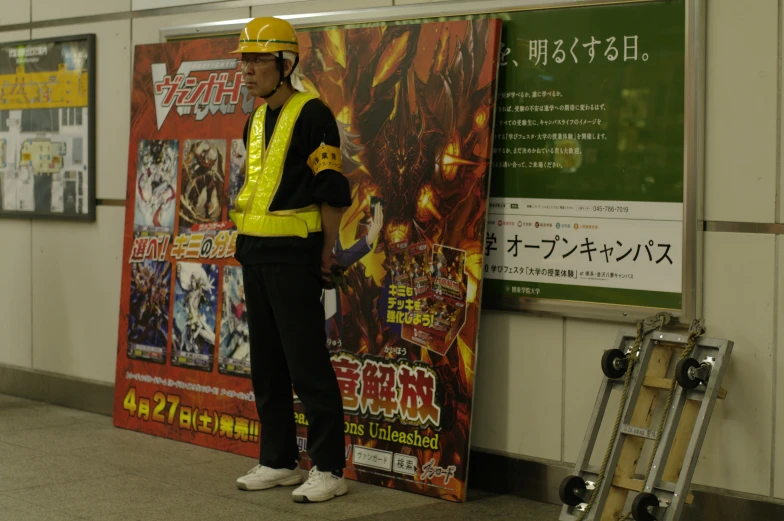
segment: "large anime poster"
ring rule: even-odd
[[[457,501],[465,500],[476,356],[500,32],[498,19],[323,30],[299,33],[304,87],[327,102],[335,114],[342,137],[343,170],[352,188],[352,205],[344,215],[334,253],[347,272],[343,285],[323,292],[326,342],[344,397],[347,478]],[[236,38],[145,45],[136,47],[121,309],[114,418],[118,426],[257,458],[260,431],[250,379],[248,333],[241,268],[233,258],[236,231],[227,216],[241,184],[245,151],[241,133],[248,115],[261,101],[247,97],[236,56],[230,54]],[[296,400],[294,413],[303,466],[307,468],[307,410]]]

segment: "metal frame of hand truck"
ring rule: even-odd
[[[660,521],[677,521],[686,503],[690,504],[693,498],[687,494],[716,400],[727,396],[721,384],[733,346],[733,341],[698,337],[690,357],[711,365],[709,380],[693,390],[686,390],[676,383],[670,410],[662,412],[668,414],[648,480],[635,479],[635,471],[646,439],[655,440],[656,431],[649,428],[660,395],[666,396],[672,382],[671,378],[665,378],[673,356],[678,357],[688,341],[688,334],[653,330],[644,335],[632,373],[620,426],[607,466],[604,479],[596,493],[593,506],[583,521],[616,521],[623,515],[629,492],[652,492],[659,500],[659,506],[650,512]],[[576,506],[563,505],[559,521],[576,521],[585,509],[588,497],[593,493],[600,469],[589,464],[609,399],[613,389],[622,390],[624,383],[623,377],[616,380],[604,376],[585,438],[573,474],[582,477],[587,484],[586,501]],[[636,340],[636,330],[622,328],[616,340],[615,348],[629,354]],[[611,412],[609,421],[615,421],[615,413]]]

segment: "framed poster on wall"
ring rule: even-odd
[[[95,35],[87,34],[0,44],[0,218],[5,217],[78,221],[95,221]]]
[[[676,0],[632,2],[564,9],[542,9],[507,13],[494,145],[490,214],[485,246],[485,308],[536,311],[620,320],[635,319],[663,310],[689,321],[697,315],[698,195],[701,154],[700,62],[699,1]]]

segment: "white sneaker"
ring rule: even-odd
[[[327,501],[339,496],[345,495],[348,491],[348,487],[344,478],[333,475],[331,472],[321,472],[314,466],[310,471],[308,479],[304,484],[293,491],[292,495],[295,502],[303,503],[320,502]]]
[[[257,465],[244,476],[237,479],[237,485],[240,490],[255,491],[269,489],[278,486],[290,486],[302,484],[302,475],[299,469],[275,469],[261,465]]]

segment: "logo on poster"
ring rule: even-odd
[[[448,485],[449,481],[454,477],[457,469],[455,465],[450,465],[446,469],[436,465],[435,459],[431,458],[426,464],[424,464],[421,470],[420,477],[423,481],[429,480],[435,477],[443,478],[444,485]]]
[[[253,110],[255,98],[248,95],[242,81],[242,73],[237,69],[238,63],[236,59],[224,59],[220,60],[186,61],[181,64],[175,75],[169,74],[165,63],[156,63],[152,65],[153,90],[158,131],[163,125],[174,106],[180,116],[195,115],[196,121],[202,121],[209,114],[214,115],[219,112],[224,115],[234,113],[237,105],[241,102],[243,113],[248,114]],[[208,78],[199,80],[194,73],[209,73]]]

